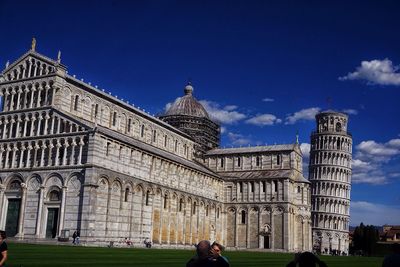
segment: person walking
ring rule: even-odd
[[[72,242],[75,246],[76,243],[77,231],[74,231],[73,236],[72,234],[73,240],[73,242]]]
[[[4,267],[8,257],[8,249],[7,245],[5,241],[6,237],[6,232],[4,231],[0,231],[0,267]]]

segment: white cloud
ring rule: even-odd
[[[386,224],[397,224],[400,220],[400,206],[391,206],[379,204],[372,203],[364,201],[352,201],[350,207],[351,221],[351,225],[357,226],[361,223],[379,226]]]
[[[310,155],[310,151],[311,145],[308,143],[301,143],[300,148],[302,152],[303,155],[303,159],[306,160],[306,159],[308,160]]]
[[[347,75],[339,78],[339,80],[343,81],[348,80],[365,80],[368,84],[391,85],[400,85],[400,74],[398,71],[400,66],[393,66],[392,61],[387,58],[383,60],[379,60],[363,61],[361,62],[361,66],[357,67],[356,71],[348,73]]]
[[[354,109],[343,109],[342,112],[343,112],[350,115],[357,115],[358,113],[358,111]]]
[[[295,114],[289,115],[288,116],[287,115],[285,124],[294,124],[298,121],[305,120],[315,120],[315,116],[321,109],[317,107],[313,107],[311,108],[303,109],[294,113]]]
[[[220,129],[221,134],[224,134],[227,130],[227,128],[223,126],[221,126]]]
[[[385,143],[378,143],[372,140],[364,141],[360,143],[360,144],[356,146],[357,150],[357,157],[363,159],[367,158],[371,159],[375,161],[386,161],[390,160],[393,156],[400,155],[400,139],[393,139]]]
[[[234,105],[228,105],[223,108],[223,109],[227,111],[232,111],[238,108],[238,106]]]
[[[247,137],[243,136],[245,135],[229,132],[228,135],[228,137],[232,145],[241,146],[249,144],[252,142],[251,138]]]
[[[266,102],[274,102],[275,100],[271,98],[265,98],[261,101]]]
[[[275,116],[276,115],[270,114],[261,114],[247,120],[246,119],[246,123],[255,125],[259,126],[272,125],[277,124],[282,122],[283,121]]]
[[[393,173],[388,173],[387,166],[392,161],[400,154],[400,139],[392,139],[385,143],[380,143],[372,140],[364,141],[356,146],[356,150],[355,157],[352,162],[352,179],[353,183],[364,183],[377,185],[390,183],[391,179],[389,178],[394,178]]]
[[[212,120],[216,121],[222,124],[233,124],[237,122],[246,118],[246,115],[237,111],[236,112],[237,106],[232,105],[224,106],[226,107],[221,107],[218,103],[211,101],[206,100],[202,100],[200,101],[199,101],[204,107],[206,109]]]

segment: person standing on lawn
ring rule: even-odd
[[[6,232],[4,231],[0,231],[0,267],[4,267],[5,265],[5,263],[8,257],[8,249],[7,245],[5,241],[6,237]]]

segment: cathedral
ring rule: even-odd
[[[126,238],[132,240],[135,246],[141,247],[145,241],[151,241],[155,246],[169,248],[190,247],[201,239],[216,240],[232,249],[262,249],[268,251],[311,251],[318,245],[320,249],[348,251],[348,214],[350,179],[351,138],[339,138],[339,134],[346,130],[342,128],[325,139],[324,126],[312,138],[312,154],[310,168],[311,182],[303,177],[302,154],[299,143],[239,148],[220,148],[220,125],[214,121],[194,96],[194,90],[191,84],[186,85],[183,96],[177,99],[162,116],[155,117],[129,103],[68,74],[67,67],[61,63],[61,54],[55,59],[39,54],[33,41],[31,49],[0,73],[0,229],[6,230],[8,235],[23,240],[66,239],[76,230],[80,230],[81,242],[91,245],[105,245]],[[337,120],[348,119],[335,113],[325,131],[339,127]],[[333,159],[327,144],[332,144],[336,150],[348,149]],[[338,160],[347,166],[340,168],[335,165]],[[338,231],[340,242],[332,242]],[[336,181],[323,182],[327,175]],[[327,201],[333,204],[326,210]],[[336,190],[340,197],[335,198]]]

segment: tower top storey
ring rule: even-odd
[[[338,112],[331,110],[326,110],[328,111],[323,111],[317,114],[316,117],[317,129],[316,133],[340,133],[349,134],[348,131],[347,127],[348,121],[348,115],[344,113]]]

